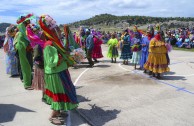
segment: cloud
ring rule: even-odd
[[[0,9],[0,22],[6,22],[15,23],[14,19],[18,19],[16,18],[21,14],[28,13],[32,13],[32,12],[36,15],[47,14],[51,15],[58,23],[68,23],[85,19],[89,18],[95,15],[100,14],[107,13],[115,15],[132,15],[159,16],[166,17],[166,16],[170,17],[179,16],[186,16],[186,17],[194,15],[194,11],[191,11],[193,7],[192,2],[192,0],[179,0],[179,2],[176,0],[167,1],[163,0],[113,0],[109,1],[99,0],[65,0],[67,1],[61,0],[52,0],[54,1],[48,0],[1,0]]]

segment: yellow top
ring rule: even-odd
[[[165,45],[165,42],[161,41],[157,41],[154,37],[150,42],[149,47],[149,52],[152,53],[167,53],[167,49]]]

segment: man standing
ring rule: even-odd
[[[93,67],[94,63],[92,60],[92,51],[94,46],[93,35],[91,35],[89,30],[87,30],[86,33],[87,38],[86,39],[86,45],[87,57],[88,63],[89,61],[89,66],[87,67]]]

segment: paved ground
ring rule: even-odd
[[[67,118],[66,125],[76,126],[81,125],[85,126],[89,125],[100,126],[104,125],[107,126],[194,126],[194,84],[193,86],[194,78],[194,53],[191,52],[175,51],[170,52],[171,64],[170,66],[171,72],[164,74],[162,80],[157,80],[144,73],[143,75],[142,71],[134,70],[132,64],[127,65],[122,65],[122,61],[120,60],[116,63],[110,63],[110,60],[106,58],[101,59],[100,63],[95,64],[94,68],[86,68],[86,64],[79,65],[79,69],[70,69],[71,76],[77,89],[77,93],[80,104],[77,111],[71,112],[70,116]],[[0,78],[0,125],[11,126],[32,126],[36,125],[41,126],[47,126],[51,125],[48,121],[48,119],[50,112],[49,106],[41,102],[41,92],[37,91],[28,91],[24,90],[22,84],[18,78],[9,78],[9,76],[5,74],[5,70],[2,50],[0,50]],[[107,47],[103,46],[104,53],[106,53]]]

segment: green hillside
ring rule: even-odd
[[[0,33],[4,33],[7,27],[8,27],[12,24],[8,23],[0,23]]]
[[[77,27],[81,25],[91,26],[96,25],[105,25],[109,26],[114,25],[118,23],[124,23],[122,22],[129,23],[131,25],[140,25],[152,23],[161,22],[161,23],[166,22],[173,20],[180,21],[194,21],[194,18],[192,17],[157,17],[141,16],[117,16],[109,14],[100,14],[102,15],[97,15],[89,19],[85,20],[78,21],[70,24],[72,26]]]

